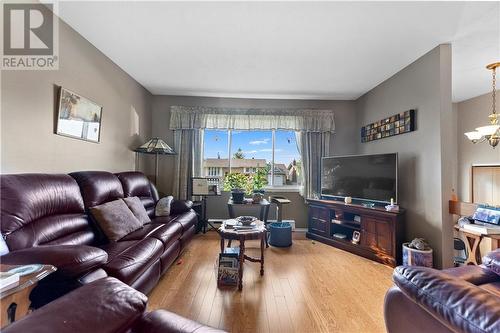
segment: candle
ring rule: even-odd
[[[394,205],[394,200],[392,197],[390,201],[391,206]]]

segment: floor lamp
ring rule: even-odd
[[[138,153],[151,154],[155,154],[155,185],[157,185],[158,173],[158,155],[176,155],[176,152],[167,144],[163,140],[159,138],[153,138],[148,141],[133,151]]]

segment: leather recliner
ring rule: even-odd
[[[2,264],[20,264],[41,263],[55,265],[58,270],[40,282],[31,295],[32,305],[36,308],[82,285],[107,276],[112,276],[144,293],[148,293],[157,283],[160,277],[176,259],[195,233],[197,218],[190,201],[175,200],[172,204],[170,217],[155,217],[154,213],[158,195],[154,186],[141,172],[126,172],[115,174],[102,171],[84,171],[69,174],[17,174],[0,176],[1,215],[1,232],[11,252],[1,257]],[[88,212],[91,207],[121,198],[131,196],[139,197],[152,221],[116,242],[109,242]]]
[[[1,332],[8,333],[24,333],[28,332],[47,333],[77,333],[82,332],[105,333],[167,333],[171,332],[186,333],[223,333],[223,331],[209,327],[164,310],[158,310],[146,313],[147,297],[143,294],[126,285],[114,278],[108,277],[93,282],[73,291],[4,328]]]
[[[396,333],[400,332],[411,333],[429,332],[438,333],[463,332],[500,332],[500,248],[484,257],[482,266],[464,266],[440,271],[430,268],[411,266],[399,266],[394,271],[393,278],[395,285],[386,293],[384,308],[385,323],[388,333]]]

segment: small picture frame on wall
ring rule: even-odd
[[[361,128],[361,142],[364,143],[410,132],[415,131],[415,124],[416,110],[412,109],[383,119],[367,125]]]
[[[56,134],[69,137],[91,142],[99,143],[100,139],[102,112],[102,107],[95,103],[89,99],[75,93],[60,86],[57,114]]]

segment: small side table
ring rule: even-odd
[[[229,216],[233,219],[237,217],[234,211],[234,206],[238,206],[257,207],[259,208],[259,219],[266,224],[267,224],[268,217],[270,204],[269,200],[263,199],[259,202],[255,203],[246,201],[242,203],[236,203],[231,199],[229,199],[227,204],[228,208]]]
[[[480,244],[483,238],[490,238],[491,240],[492,246],[491,250],[496,250],[499,246],[500,238],[500,234],[485,234],[475,233],[469,230],[461,229],[457,224],[453,227],[464,236],[466,240],[466,245],[468,249],[468,257],[464,265],[477,265],[481,264]]]
[[[241,291],[243,287],[243,267],[245,260],[253,262],[258,262],[261,264],[260,275],[264,276],[264,256],[265,242],[267,231],[263,221],[256,221],[258,227],[254,230],[248,231],[241,231],[239,232],[233,229],[226,229],[224,224],[218,229],[221,239],[220,245],[221,247],[221,253],[223,253],[225,248],[225,240],[229,241],[228,247],[232,240],[238,240],[240,244],[239,259],[239,268],[238,289]],[[255,258],[245,255],[245,241],[248,240],[260,240],[260,246],[261,254],[260,258]]]
[[[49,265],[43,265],[39,270],[33,273],[20,277],[18,286],[4,291],[0,293],[1,315],[0,313],[1,328],[3,328],[16,320],[18,320],[25,316],[29,313],[30,304],[29,295],[38,282],[39,281],[55,271],[56,271],[56,267]],[[4,272],[20,266],[0,264],[0,271]]]

